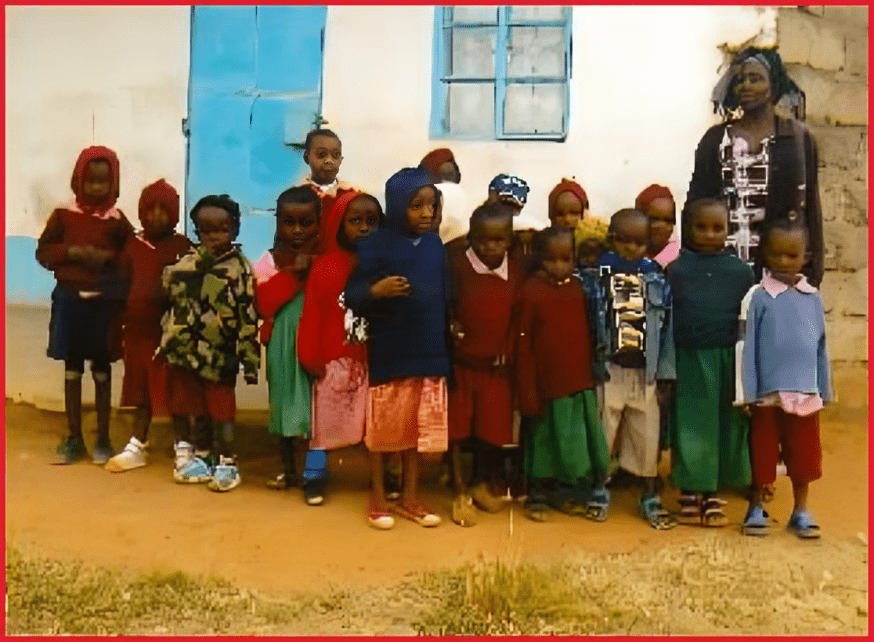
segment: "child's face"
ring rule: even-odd
[[[277,232],[282,246],[293,252],[299,252],[308,250],[318,235],[318,212],[314,203],[283,203],[277,215]]]
[[[95,160],[89,162],[86,171],[83,183],[83,189],[86,202],[93,205],[98,204],[105,200],[110,194],[112,187],[112,176],[109,163],[105,160]]]
[[[762,250],[763,263],[773,278],[789,285],[795,285],[796,277],[805,263],[807,247],[803,233],[799,231],[772,230]]]
[[[417,236],[421,235],[432,230],[435,217],[435,212],[436,200],[434,190],[429,186],[424,186],[416,191],[410,199],[406,210],[407,215],[406,226],[407,230]]]
[[[549,212],[549,216],[552,227],[563,228],[573,231],[584,215],[583,204],[577,196],[568,190],[559,194],[555,202],[553,210]]]
[[[636,217],[622,220],[618,224],[614,232],[609,235],[610,244],[614,252],[627,260],[636,261],[645,257],[649,244],[649,225],[647,219],[643,217]]]
[[[145,238],[152,240],[158,240],[166,237],[173,231],[173,227],[171,215],[167,211],[161,204],[155,204],[146,214],[142,221]]]
[[[438,167],[437,175],[442,182],[460,183],[461,175],[458,167],[453,161],[446,161]]]
[[[550,240],[546,249],[546,255],[542,264],[544,269],[551,278],[558,282],[562,282],[571,276],[574,266],[574,260],[573,239],[567,238],[554,238]]]
[[[469,239],[472,250],[476,255],[489,269],[494,270],[501,266],[507,251],[512,241],[513,236],[511,223],[499,220],[486,220],[476,223],[470,230]]]
[[[232,234],[233,222],[231,214],[225,209],[215,206],[204,206],[197,212],[197,227],[201,244],[215,257],[231,249],[233,238]]]
[[[716,254],[724,250],[727,233],[727,225],[728,211],[723,207],[714,205],[697,208],[692,214],[689,226],[690,238],[690,247],[697,252],[707,254]]]
[[[650,220],[650,247],[660,252],[667,244],[674,229],[675,221],[675,206],[672,199],[666,197],[662,197],[653,200],[646,209],[646,214]]]
[[[342,232],[349,244],[353,246],[368,236],[377,228],[379,219],[379,209],[373,199],[360,197],[352,200],[347,207],[344,218]]]
[[[310,149],[304,153],[304,160],[310,167],[313,181],[321,185],[326,185],[334,182],[338,174],[342,159],[341,141],[333,137],[324,135],[317,135],[312,138]]]

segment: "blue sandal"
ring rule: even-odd
[[[769,516],[760,504],[750,506],[744,519],[741,530],[744,535],[753,536],[764,536],[768,535],[770,530],[769,520]]]
[[[610,492],[605,488],[599,488],[592,491],[586,503],[586,510],[584,517],[593,521],[601,522],[606,521],[610,502]]]
[[[639,506],[642,517],[656,530],[668,530],[677,526],[677,522],[673,515],[663,508],[660,499],[657,495],[646,495],[640,498]]]
[[[805,509],[800,511],[794,511],[790,517],[787,527],[787,529],[801,539],[816,539],[820,538],[820,529],[810,512]]]

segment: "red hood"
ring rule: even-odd
[[[142,223],[148,211],[152,209],[156,204],[161,204],[170,216],[172,226],[175,227],[179,219],[179,209],[180,201],[179,196],[175,189],[163,179],[161,179],[143,189],[139,201],[139,218]]]
[[[84,213],[102,213],[112,208],[115,204],[119,195],[120,170],[117,155],[109,148],[101,146],[93,146],[83,150],[78,157],[71,180],[71,188],[76,198],[77,205]],[[108,162],[112,178],[112,190],[105,200],[97,205],[85,204],[83,184],[88,163],[96,160],[104,160]]]

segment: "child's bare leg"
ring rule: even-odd
[[[213,447],[213,429],[212,420],[208,417],[196,417],[194,425],[194,440],[195,454],[201,457],[208,455]]]
[[[173,414],[172,419],[175,441],[178,442],[182,442],[191,443],[191,432],[190,417],[183,415]]]
[[[467,486],[464,480],[461,462],[461,448],[458,442],[452,443],[450,452],[453,482],[454,488],[457,496],[463,495],[467,495]]]
[[[807,503],[809,486],[809,482],[802,482],[793,480],[792,484],[793,488],[794,502],[794,507],[793,512],[795,512],[807,510]]]
[[[98,440],[108,440],[109,436],[110,407],[111,399],[111,368],[109,364],[98,364],[94,363],[92,366],[92,375],[95,386],[95,408],[97,416],[97,432]]]
[[[139,406],[134,410],[133,421],[133,436],[142,443],[147,442],[148,431],[152,416],[151,408],[147,406]]]
[[[387,503],[385,493],[383,473],[383,456],[382,452],[369,451],[369,457],[371,472],[371,481],[372,487],[371,491],[373,508],[381,512],[387,512]]]
[[[415,448],[412,448],[403,452],[403,464],[404,470],[402,502],[408,503],[416,501],[418,474],[418,454]]]
[[[461,463],[461,449],[459,441],[452,443],[449,451],[454,488],[456,495],[452,504],[452,518],[454,522],[462,526],[471,526],[475,525],[477,521],[475,508],[473,506],[472,499],[468,494],[468,490],[464,478]]]
[[[65,408],[68,424],[68,429],[71,436],[81,437],[82,433],[81,420],[81,414],[82,372],[72,368],[68,363],[65,373]]]

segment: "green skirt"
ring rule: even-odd
[[[714,492],[721,488],[743,488],[751,482],[748,418],[740,407],[733,406],[735,394],[735,346],[700,349],[693,349],[676,346],[676,369],[677,375],[676,394],[670,425],[670,437],[673,466],[672,481],[677,487],[697,492]]]
[[[269,394],[269,433],[287,437],[298,437],[309,438],[311,434],[311,381],[309,376],[301,367],[298,361],[296,350],[297,331],[303,307],[304,296],[302,291],[277,313],[269,342],[266,349],[266,371]]]
[[[525,450],[526,471],[530,479],[550,478],[573,483],[582,478],[590,478],[594,470],[603,473],[608,469],[609,457],[605,434],[600,418],[597,397],[594,390],[586,390],[550,402],[545,416],[534,421],[526,437]]]

